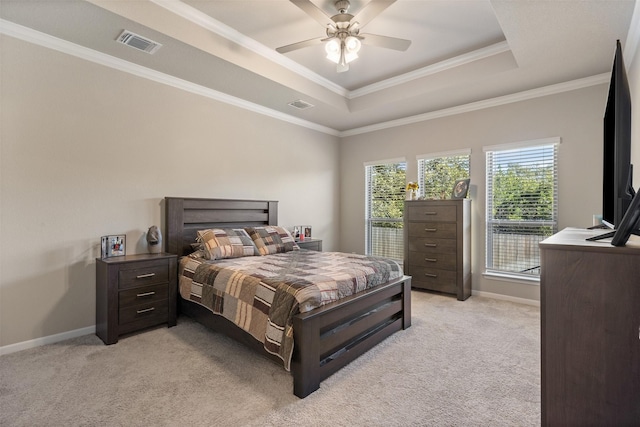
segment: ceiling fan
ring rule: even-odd
[[[286,53],[291,51],[326,42],[325,48],[328,58],[337,64],[337,72],[346,72],[349,68],[349,62],[357,58],[357,54],[362,44],[366,44],[405,52],[411,44],[410,40],[372,34],[360,34],[360,29],[397,0],[372,0],[355,15],[347,13],[351,3],[347,0],[337,0],[334,5],[339,13],[333,16],[328,15],[309,0],[289,0],[326,28],[326,37],[320,37],[283,46],[275,50],[280,53]]]

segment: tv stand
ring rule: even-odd
[[[613,238],[613,235],[614,237],[616,231],[615,230],[613,231],[599,235],[586,238],[585,240],[588,241],[596,241],[604,239]],[[635,230],[631,232],[631,234],[640,236],[640,230]]]
[[[541,264],[540,289],[541,329],[541,398],[542,426],[637,426],[640,419],[640,338],[638,334],[640,325],[640,239],[630,239],[626,246],[620,247],[586,240],[598,231],[574,228],[568,228],[540,243]]]

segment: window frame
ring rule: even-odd
[[[496,225],[503,227],[552,227],[551,235],[557,233],[559,216],[558,207],[558,174],[559,152],[561,138],[557,137],[548,138],[484,147],[486,167],[485,172],[486,183],[485,190],[486,203],[485,218],[485,256],[484,275],[491,276],[498,279],[519,280],[525,283],[539,284],[540,277],[539,250],[537,250],[538,266],[530,268],[537,268],[537,274],[512,271],[495,268],[494,261],[494,233],[491,228]],[[496,170],[493,153],[532,149],[545,147],[552,147],[552,176],[553,180],[552,187],[552,198],[551,219],[531,220],[517,220],[494,218],[493,180]],[[545,234],[536,234],[540,240],[549,237]]]
[[[401,239],[399,244],[394,245],[393,253],[397,253],[400,257],[373,254],[375,256],[385,256],[395,260],[402,261],[404,256],[404,233],[403,229],[404,221],[403,217],[406,181],[407,177],[406,173],[407,163],[406,159],[404,158],[398,158],[368,162],[364,163],[365,169],[365,255],[372,255],[373,252],[372,230],[374,222],[394,222],[400,224],[400,233],[397,237]],[[397,199],[402,201],[402,215],[398,218],[381,218],[372,216],[373,206],[371,202],[372,192],[372,168],[378,166],[400,165],[404,163],[405,176],[401,186],[397,191]]]

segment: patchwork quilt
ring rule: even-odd
[[[403,273],[401,265],[395,261],[382,258],[334,252],[320,252],[308,250],[297,250],[277,254],[226,259],[211,261],[193,255],[181,258],[179,270],[179,287],[182,298],[198,303],[233,322],[263,344],[265,349],[283,360],[285,369],[289,370],[293,348],[293,336],[292,319],[297,313],[305,312],[356,293],[401,277]]]

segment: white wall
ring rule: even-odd
[[[2,37],[0,188],[0,347],[95,325],[95,257],[99,255],[100,235],[127,233],[127,253],[145,252],[144,235],[149,226],[163,224],[161,203],[165,196],[213,197],[279,200],[280,225],[311,224],[327,250],[337,249],[339,175],[337,138],[270,118],[7,37]]]
[[[593,87],[409,125],[345,138],[340,147],[341,169],[341,186],[340,209],[341,235],[340,246],[343,251],[364,253],[364,162],[405,157],[408,165],[407,181],[417,181],[417,155],[470,148],[472,152],[470,168],[472,209],[472,260],[473,290],[507,295],[518,298],[539,300],[539,286],[491,279],[481,276],[484,270],[485,168],[484,146],[559,136],[562,140],[559,151],[559,229],[571,226],[584,227],[592,225],[592,215],[601,212],[602,121],[608,86],[604,84]]]

